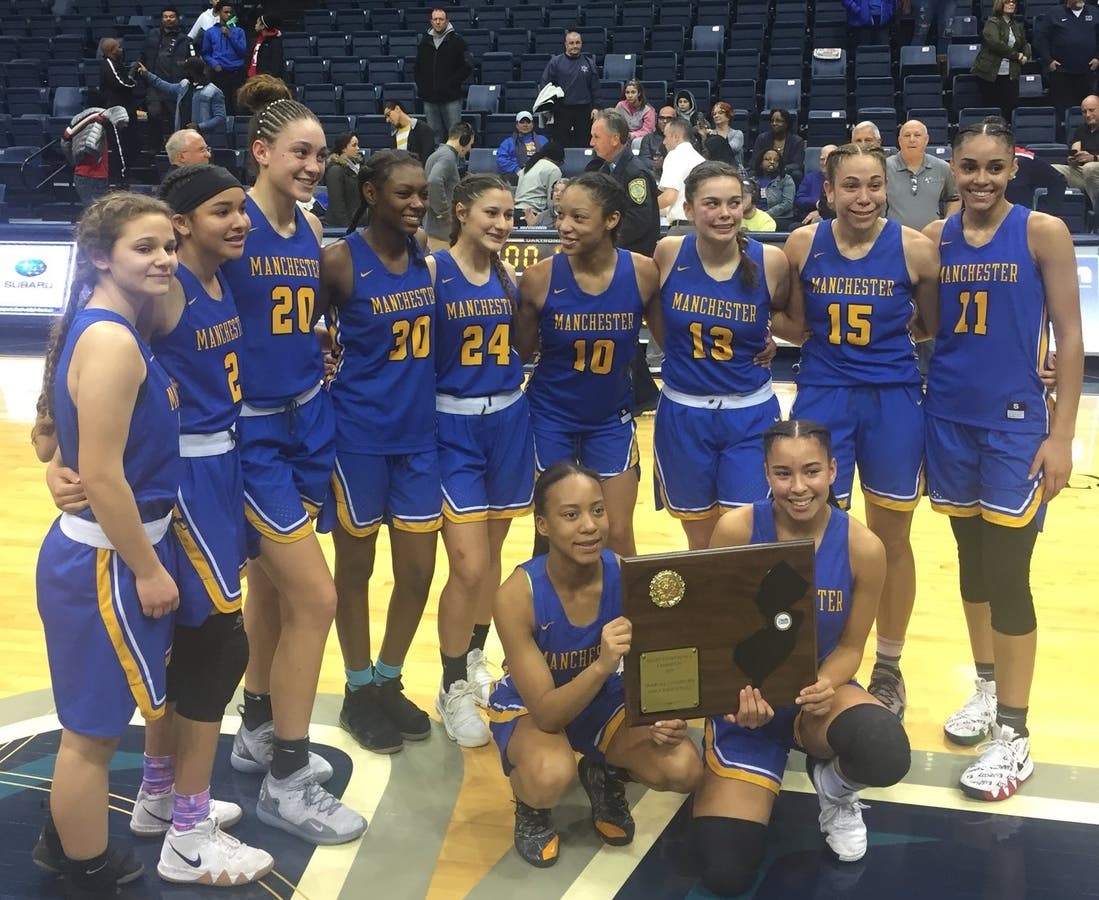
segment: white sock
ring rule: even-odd
[[[821,763],[817,771],[817,779],[820,789],[827,799],[834,801],[842,800],[851,794],[858,792],[863,786],[849,779],[840,771],[837,757],[825,762]]]

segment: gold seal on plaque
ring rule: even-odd
[[[669,569],[657,572],[650,581],[650,598],[654,605],[663,608],[669,608],[678,605],[683,599],[685,592],[685,582],[683,578],[678,572]]]

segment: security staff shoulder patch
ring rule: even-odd
[[[648,195],[647,184],[646,179],[641,176],[630,181],[627,186],[629,196],[634,203],[640,205],[646,202]]]

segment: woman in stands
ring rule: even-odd
[[[648,103],[643,84],[638,79],[633,79],[625,83],[623,98],[614,107],[625,116],[629,130],[631,140],[639,139],[653,132],[656,126],[656,113],[652,105]]]
[[[898,663],[915,598],[915,570],[910,537],[912,514],[923,492],[923,399],[911,328],[914,312],[921,336],[928,336],[937,325],[938,255],[933,244],[918,232],[880,217],[886,203],[885,157],[881,149],[848,144],[833,150],[826,163],[825,191],[837,218],[796,229],[783,248],[793,268],[789,317],[807,330],[797,380],[798,390],[791,416],[819,421],[831,430],[838,471],[834,490],[842,507],[849,505],[856,463],[865,500],[867,525],[885,544],[887,564],[886,580],[877,622],[878,657],[868,690],[898,715],[903,715],[906,694]]]
[[[743,688],[737,713],[707,720],[703,750],[705,773],[693,803],[693,838],[702,860],[702,884],[722,896],[743,893],[754,883],[765,852],[766,831],[781,785],[789,751],[796,748],[806,752],[808,771],[820,803],[819,825],[829,847],[841,862],[856,862],[866,853],[867,836],[857,791],[865,786],[889,786],[903,779],[910,765],[910,745],[900,721],[854,681],[885,580],[885,552],[877,536],[829,502],[837,470],[827,429],[815,423],[797,419],[775,424],[764,436],[765,470],[772,497],[728,512],[714,530],[712,547],[724,547],[807,539],[815,542],[816,595],[830,597],[828,604],[814,604],[818,662],[818,680],[802,689],[793,705],[773,708],[757,688]]]

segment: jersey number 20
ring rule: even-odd
[[[271,315],[271,334],[276,335],[291,334],[295,332],[306,333],[311,332],[316,293],[312,287],[299,287],[296,292],[287,286],[279,286],[272,289],[271,298],[274,304]]]

